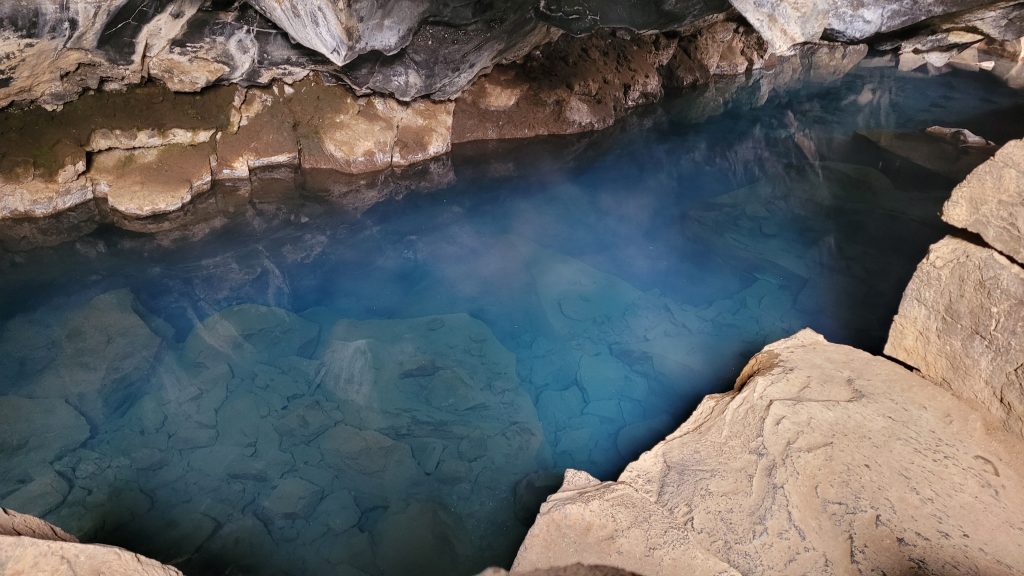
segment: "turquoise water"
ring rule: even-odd
[[[542,499],[559,485],[561,470],[573,466],[607,480],[685,419],[704,394],[727,390],[746,359],[764,345],[808,325],[833,340],[879,352],[904,286],[929,245],[947,231],[936,215],[955,182],[878,148],[856,130],[917,131],[933,124],[962,127],[1004,141],[1022,117],[1019,96],[979,75],[911,77],[886,69],[858,69],[836,83],[803,85],[762,98],[761,85],[727,86],[728,98],[696,91],[644,109],[602,134],[458,147],[430,176],[375,203],[280,184],[242,200],[225,191],[207,197],[203,214],[153,235],[103,228],[52,246],[28,248],[22,224],[1,231],[0,275],[0,505],[44,517],[87,540],[121,545],[182,567],[189,574],[471,574],[488,565],[508,565]]]

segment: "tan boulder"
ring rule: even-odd
[[[908,286],[890,331],[885,353],[918,369],[924,376],[948,389],[957,396],[978,403],[998,417],[1008,431],[1024,436],[1024,269],[995,251],[957,238],[947,237],[931,247],[926,258],[919,266]]]
[[[943,208],[943,219],[950,224],[977,233],[989,244],[1003,253],[1013,258],[1019,263],[1024,264],[1024,140],[1017,140],[1007,144],[992,158],[973,171],[962,183],[957,186]]]
[[[920,573],[1020,574],[1024,563],[1024,522],[1018,512],[1024,505],[1024,468],[1018,439],[1001,430],[996,419],[889,360],[826,341],[809,330],[768,346],[748,363],[732,392],[707,397],[683,426],[626,468],[617,481],[601,483],[576,473],[545,505],[518,554],[513,573],[579,562],[612,566],[650,576],[688,574],[817,574]]]
[[[4,508],[0,508],[0,536],[19,536],[45,540],[69,542],[79,542],[76,538],[58,527],[28,514],[23,514]]]
[[[0,575],[9,576],[183,576],[179,570],[114,546],[80,544],[76,538],[59,528],[38,518],[0,507]]]
[[[638,576],[633,573],[607,566],[598,566],[578,564],[521,573],[518,576]],[[506,570],[498,568],[489,568],[477,576],[504,576],[510,573]]]
[[[20,536],[0,536],[0,574],[11,576],[182,576],[181,572],[174,568],[116,547],[100,545],[89,545],[38,539]]]

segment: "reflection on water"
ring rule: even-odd
[[[0,253],[0,455],[0,505],[43,516],[88,540],[124,545],[197,574],[469,574],[489,564],[508,563],[542,499],[559,485],[561,469],[574,466],[607,479],[677,425],[706,393],[727,389],[745,358],[764,344],[809,325],[834,340],[878,351],[903,287],[928,245],[945,232],[936,214],[953,184],[854,134],[857,129],[916,130],[936,123],[964,127],[994,139],[1007,136],[1000,118],[1018,97],[980,77],[953,75],[927,81],[886,70],[860,70],[829,86],[809,85],[762,101],[755,89],[719,100],[731,113],[695,124],[693,94],[643,111],[604,134],[462,148],[448,161],[447,188],[377,203],[358,198],[359,216],[340,208],[333,197],[277,185],[268,203],[215,193],[202,200],[214,209],[191,224],[148,236],[104,228],[53,247]]]

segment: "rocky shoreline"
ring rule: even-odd
[[[648,575],[691,574],[934,572],[1018,575],[1024,565],[1024,525],[1014,512],[1024,499],[1024,469],[1020,466],[1024,384],[1024,273],[1019,255],[1024,242],[1024,207],[1018,199],[1024,187],[1019,153],[1022,141],[1014,141],[971,174],[955,191],[943,210],[943,219],[980,236],[946,238],[933,245],[909,284],[886,344],[885,354],[919,371],[913,372],[891,360],[830,343],[808,330],[764,348],[741,373],[732,392],[708,397],[680,428],[628,467],[616,482],[601,483],[583,472],[568,470],[561,490],[547,501],[517,556],[514,572],[579,562],[612,566]],[[1018,256],[1016,261],[1001,254],[997,247]]]
[[[460,29],[430,10],[402,12],[395,28],[376,36],[363,28],[374,21],[318,1],[306,12],[289,3],[253,2],[258,13],[200,10],[200,2],[168,1],[145,22],[113,17],[134,3],[94,16],[93,48],[72,50],[60,45],[85,30],[34,38],[27,34],[0,36],[16,48],[3,58],[0,104],[39,104],[0,113],[0,219],[17,222],[89,208],[127,229],[145,229],[147,222],[175,215],[218,185],[233,186],[245,198],[274,183],[323,180],[343,194],[362,195],[368,180],[403,186],[402,176],[441,184],[451,180],[442,162],[453,144],[598,130],[675,89],[707,85],[711,104],[731,97],[714,91],[728,76],[756,82],[763,95],[803,81],[837,79],[868,56],[866,41],[897,51],[878,63],[937,73],[947,67],[993,72],[1012,86],[1024,86],[1020,18],[1024,3],[1002,2],[976,9],[962,2],[896,3],[885,21],[849,14],[866,6],[787,5],[782,16],[758,0],[733,1],[737,14],[720,5],[674,15],[631,12],[606,21],[596,16],[603,1],[547,2],[538,14],[507,13],[495,25],[497,37],[471,22],[443,59],[430,42]],[[971,172],[944,206],[943,219],[958,230],[933,246],[907,287],[882,357],[834,344],[807,330],[770,345],[750,360],[731,392],[709,396],[680,428],[629,465],[616,482],[600,482],[583,472],[567,470],[560,490],[545,502],[516,559],[513,573],[550,574],[964,573],[1024,574],[1024,463],[1024,141],[1013,141]],[[12,511],[0,510],[0,573],[181,575],[180,571],[118,548],[80,543],[58,527]],[[83,387],[80,412],[103,410]],[[76,413],[64,423],[85,435],[89,422]],[[61,66],[42,70],[37,62],[49,50]],[[308,24],[314,16],[336,22],[327,28]],[[247,49],[268,57],[246,64]],[[479,56],[457,66],[471,45]],[[216,25],[233,34],[202,35]],[[20,21],[5,7],[0,22]],[[435,55],[426,70],[416,54]]]

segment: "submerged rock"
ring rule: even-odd
[[[991,157],[992,151],[987,148],[963,147],[954,142],[936,138],[924,132],[897,132],[878,130],[861,130],[857,134],[875,144],[880,148],[894,155],[949,179],[959,181]]]
[[[135,150],[113,150],[95,155],[88,175],[94,186],[94,194],[100,198],[104,198],[112,209],[124,215],[139,218],[171,212],[181,208],[196,196],[209,190],[212,182],[211,165],[212,147],[205,145],[190,146],[170,145],[157,148],[146,148]]]
[[[965,400],[976,402],[994,414],[1009,431],[1024,437],[1024,269],[996,251],[948,236],[933,246],[925,259],[919,266],[906,290],[898,313],[894,320],[885,349],[887,354],[918,369],[922,374]]]
[[[602,483],[582,473],[568,473],[561,491],[549,498],[517,556],[513,571],[527,571],[578,562],[607,565],[644,574],[713,574],[836,573],[880,571],[896,573],[926,568],[959,572],[1003,572],[1024,562],[1020,546],[1024,524],[1013,511],[1024,505],[1024,469],[1017,455],[1019,439],[1005,434],[991,416],[891,362],[847,347],[831,344],[809,330],[764,348],[744,369],[733,392],[708,397],[682,427],[626,468],[617,482]],[[920,501],[928,502],[928,513],[922,515]]]
[[[45,574],[49,576],[183,576],[179,570],[134,553],[112,546],[80,544],[22,537],[0,536],[0,573],[13,575],[28,574]]]

